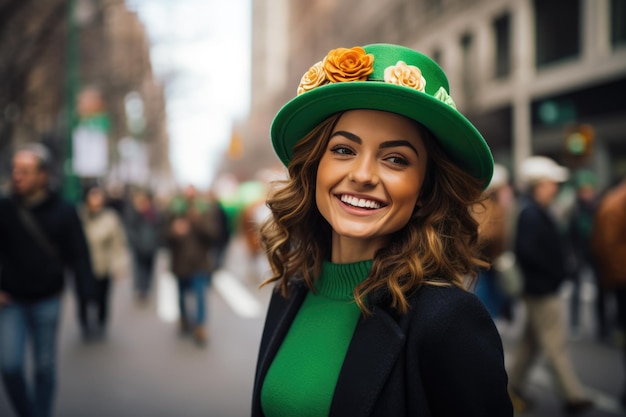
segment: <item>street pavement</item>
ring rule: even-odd
[[[179,336],[177,324],[176,289],[174,279],[167,271],[167,253],[162,253],[159,257],[153,295],[147,303],[138,302],[134,297],[131,280],[122,280],[114,283],[111,303],[112,313],[108,337],[102,342],[85,343],[81,340],[71,292],[66,291],[59,339],[58,386],[56,417],[143,417],[242,417],[249,416],[254,371],[265,311],[270,294],[270,288],[258,289],[258,271],[263,270],[265,263],[248,259],[241,240],[235,239],[232,243],[225,267],[216,274],[209,295],[209,344],[200,348],[191,339]],[[596,408],[583,415],[590,417],[626,416],[617,399],[624,383],[622,359],[616,344],[596,342],[593,337],[593,322],[591,312],[593,297],[588,296],[581,303],[583,326],[581,334],[569,342],[573,361],[586,390],[596,402]],[[520,417],[550,417],[562,415],[561,403],[545,363],[539,362],[530,374],[527,394],[533,398],[535,407]],[[524,312],[518,307],[513,324],[499,323],[505,349],[505,360],[509,363],[521,330]],[[0,417],[13,417],[4,390],[0,388]],[[564,291],[564,307],[569,295]]]
[[[579,302],[580,326],[577,332],[569,331],[568,348],[576,372],[584,387],[586,393],[595,404],[594,408],[580,415],[587,417],[612,417],[619,416],[626,417],[626,411],[622,408],[619,398],[626,384],[624,360],[620,346],[625,343],[624,336],[616,332],[608,340],[597,341],[594,306],[596,294],[591,275],[585,275],[582,281]],[[519,414],[520,417],[549,417],[567,415],[562,411],[563,399],[558,395],[559,391],[545,360],[541,357],[529,373],[525,393],[533,403],[533,408]],[[519,303],[515,309],[513,323],[496,322],[501,334],[505,351],[505,364],[509,367],[515,355],[516,343],[520,339],[525,318],[525,311]],[[561,293],[563,312],[567,323],[569,320],[570,299],[572,294],[571,283],[567,282],[563,285]],[[609,301],[609,311],[617,307]]]

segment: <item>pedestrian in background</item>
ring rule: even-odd
[[[96,279],[94,293],[92,298],[79,300],[79,310],[80,322],[83,338],[86,341],[103,339],[106,335],[109,312],[109,304],[112,281],[127,277],[130,272],[130,261],[128,245],[123,225],[119,216],[115,210],[106,206],[106,198],[105,191],[97,185],[87,190],[84,200],[84,204],[80,211],[91,255],[92,267]]]
[[[129,199],[129,185],[124,185],[118,182],[112,181],[106,185],[104,190],[106,195],[106,206],[116,211],[119,216],[123,216],[127,208]]]
[[[524,288],[522,298],[527,315],[522,336],[511,366],[509,370],[511,394],[517,410],[522,411],[532,404],[523,392],[524,384],[528,372],[541,353],[545,354],[563,395],[563,406],[565,411],[572,414],[581,412],[590,408],[593,404],[587,397],[573,367],[567,346],[566,323],[563,316],[559,291],[566,277],[566,248],[556,220],[549,210],[559,191],[559,185],[568,179],[569,171],[548,157],[534,156],[523,161],[520,167],[519,177],[526,194],[520,204],[515,241],[515,254],[524,278]]]
[[[163,243],[163,216],[161,212],[156,206],[152,194],[147,190],[139,188],[132,191],[130,203],[124,212],[124,220],[129,244],[132,252],[133,265],[134,288],[138,300],[143,303],[148,299],[152,286],[156,258],[159,250]]]
[[[572,335],[576,337],[580,334],[580,308],[581,289],[584,275],[589,273],[593,276],[591,281],[595,287],[597,296],[595,302],[598,329],[597,334],[598,340],[606,340],[608,333],[604,295],[597,281],[591,249],[591,237],[597,203],[596,180],[593,172],[586,170],[580,170],[574,174],[574,184],[576,192],[575,200],[569,213],[567,232],[573,254],[574,268],[571,277],[573,291],[570,301],[570,324]]]
[[[250,280],[257,283],[267,278],[267,260],[260,241],[260,235],[259,231],[261,226],[266,219],[270,212],[265,202],[265,197],[248,205],[242,210],[241,217],[240,228],[244,238],[248,255],[249,263],[249,271],[247,275],[252,279]]]
[[[468,209],[478,201],[493,172],[493,157],[482,136],[454,106],[445,74],[432,59],[416,51],[389,43],[333,50],[303,76],[297,96],[280,109],[272,124],[271,133],[273,148],[290,173],[288,178],[271,191],[267,202],[272,214],[260,231],[273,274],[264,284],[275,283],[262,337],[253,393],[252,416],[304,415],[311,416],[512,416],[500,338],[497,329],[480,300],[465,288],[466,279],[487,264],[478,259],[477,226]]]
[[[214,218],[217,223],[219,228],[217,238],[212,242],[209,256],[213,261],[213,269],[214,271],[225,266],[227,256],[227,252],[231,238],[235,231],[235,227],[231,223],[226,208],[218,198],[215,190],[209,189],[205,194],[205,198],[214,214]]]
[[[46,417],[53,415],[56,380],[57,338],[65,269],[69,268],[73,273],[74,281],[79,299],[90,296],[94,281],[89,252],[81,222],[74,206],[62,200],[59,193],[49,188],[51,163],[50,152],[42,144],[30,144],[20,149],[14,154],[12,162],[12,190],[10,195],[0,199],[0,369],[7,394],[16,414],[21,417],[31,416]],[[27,341],[32,347],[33,379],[26,376]]]
[[[614,293],[617,304],[617,322],[621,332],[623,340],[626,335],[626,197],[626,178],[621,183],[610,189],[606,193],[601,200],[595,214],[594,225],[591,238],[593,259],[597,267],[598,278],[603,291],[609,291]],[[622,342],[624,371],[623,375],[626,376],[626,343]],[[626,408],[626,383],[621,398],[622,405]]]
[[[509,182],[509,175],[507,169],[503,165],[495,164],[493,178],[484,193],[486,198],[481,203],[474,206],[472,212],[479,225],[478,230],[478,238],[483,257],[491,264],[489,268],[480,270],[475,289],[477,295],[485,305],[493,319],[505,318],[508,322],[512,320],[512,306],[513,302],[512,295],[506,292],[502,281],[503,277],[499,273],[494,263],[501,256],[506,252],[512,250],[513,219],[515,211],[515,195],[512,187]]]
[[[207,338],[206,322],[208,310],[206,293],[218,261],[213,254],[215,245],[221,244],[222,238],[222,220],[217,201],[212,201],[202,198],[194,186],[188,185],[183,191],[182,195],[173,199],[170,208],[169,218],[166,230],[166,242],[171,255],[171,270],[177,279],[180,320],[180,329],[183,334],[191,333],[195,341],[200,345],[206,344]],[[195,316],[191,318],[187,303],[187,296],[191,292],[195,301]]]

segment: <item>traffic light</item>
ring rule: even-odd
[[[566,129],[565,134],[565,150],[568,155],[576,157],[585,157],[590,155],[592,151],[594,136],[593,128],[588,124],[577,124]]]

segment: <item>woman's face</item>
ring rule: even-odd
[[[86,201],[88,210],[94,213],[100,211],[104,207],[105,199],[104,193],[98,189],[91,189],[87,195],[87,199]]]
[[[352,110],[344,113],[335,127],[319,164],[316,183],[316,201],[318,209],[333,229],[333,258],[335,254],[335,246],[345,244],[361,251],[365,250],[363,259],[371,258],[376,250],[387,243],[389,235],[403,228],[408,222],[418,201],[418,197],[425,177],[428,155],[422,138],[415,122],[397,114],[373,110]]]

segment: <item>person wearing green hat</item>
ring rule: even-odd
[[[252,416],[425,416],[448,415],[481,416],[512,416],[501,339],[483,303],[466,288],[486,262],[479,258],[476,223],[468,208],[478,202],[493,173],[493,159],[488,146],[474,126],[455,108],[444,72],[431,58],[409,48],[388,43],[333,50],[303,76],[295,98],[281,108],[270,127],[273,149],[288,170],[288,178],[274,186],[266,202],[272,214],[261,229],[261,237],[273,274],[263,284],[275,284],[260,345],[253,393]]]

